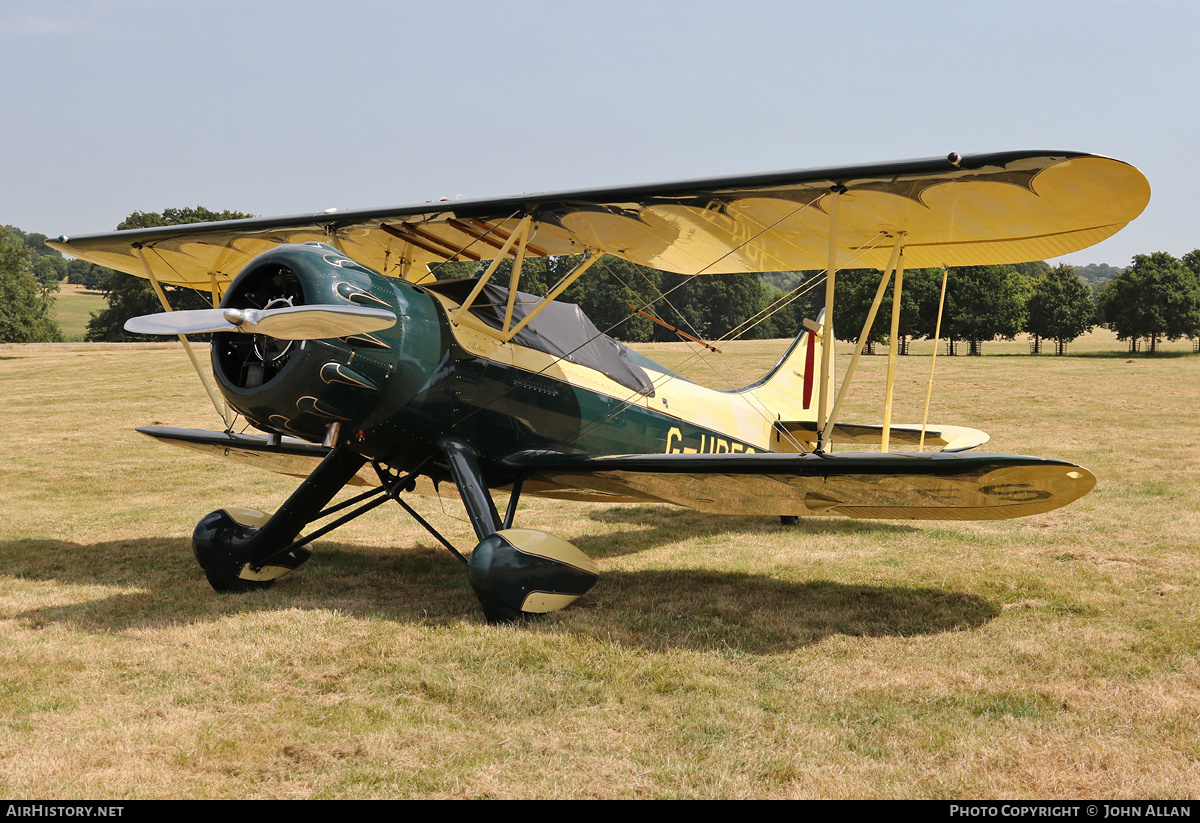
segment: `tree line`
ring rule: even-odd
[[[1028,333],[1037,341],[1050,341],[1061,355],[1068,343],[1098,325],[1106,325],[1134,347],[1155,351],[1160,341],[1200,337],[1200,249],[1177,259],[1164,252],[1138,256],[1124,269],[1098,264],[1082,267],[1036,263],[951,268],[942,300],[943,269],[915,269],[904,272],[898,342],[903,352],[911,340],[942,338],[955,353],[963,343],[969,354],[980,354],[982,342]],[[783,338],[797,335],[805,318],[816,318],[824,301],[823,272],[807,271],[690,276],[650,269],[607,254],[559,298],[579,305],[600,329],[625,342],[675,341],[681,332],[705,340]],[[0,229],[0,343],[62,339],[50,311],[61,280],[105,291],[108,307],[93,314],[85,336],[87,340],[122,341],[142,339],[123,330],[127,318],[162,310],[149,281],[64,256],[44,245],[45,235],[27,234],[11,226]],[[877,270],[838,271],[834,334],[842,341],[857,341],[882,276]],[[200,207],[133,213],[117,226],[117,230],[250,217],[238,211],[213,211]],[[580,261],[578,257],[526,258],[519,288],[541,297]],[[892,292],[888,288],[867,336],[869,346],[884,342],[890,334]],[[479,276],[488,263],[446,263],[432,269],[438,279]],[[208,307],[206,296],[188,289],[166,287],[168,299],[176,309]],[[500,263],[493,282],[506,285],[512,264],[510,259]]]

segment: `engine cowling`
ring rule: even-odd
[[[321,441],[330,423],[339,423],[343,432],[358,433],[359,440],[382,425],[384,433],[397,426],[387,420],[406,407],[428,384],[445,346],[432,299],[408,283],[380,275],[323,243],[278,246],[254,259],[233,281],[221,301],[220,308],[271,309],[319,304],[363,306],[391,310],[396,316],[396,325],[383,331],[317,340],[283,340],[260,334],[221,332],[213,335],[212,366],[220,389],[232,407],[260,430]],[[384,453],[392,449],[386,441],[378,444]]]

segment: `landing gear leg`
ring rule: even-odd
[[[303,564],[313,554],[305,545],[280,553],[294,541],[303,529],[364,464],[364,458],[340,446],[331,452],[272,517],[251,509],[235,507],[214,511],[200,520],[193,533],[193,547],[196,558],[213,588],[219,592],[240,592],[269,587],[275,579]]]

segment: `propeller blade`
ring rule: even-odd
[[[253,312],[259,316],[255,318],[248,317],[238,328],[246,332],[263,334],[280,339],[301,340],[330,338],[371,332],[389,328],[395,324],[397,318],[391,311],[367,307],[326,305],[290,307]],[[227,311],[226,318],[236,323]]]
[[[202,333],[233,330],[237,328],[224,319],[224,311],[219,309],[176,311],[158,313],[130,318],[124,325],[125,330],[133,333],[169,335]]]
[[[394,326],[397,317],[390,311],[366,307],[320,304],[263,310],[249,309],[213,309],[166,312],[132,318],[125,323],[125,330],[135,333],[168,335],[236,331],[290,340],[323,339],[377,331]]]

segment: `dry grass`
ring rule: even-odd
[[[200,515],[229,502],[274,509],[295,483],[157,445],[131,431],[147,423],[212,427],[215,419],[179,351],[141,348],[0,348],[0,391],[5,401],[0,500],[0,793],[12,797],[1196,797],[1200,792],[1200,633],[1197,622],[1200,581],[1200,360],[1181,344],[1154,358],[1128,358],[1111,338],[1097,333],[1064,358],[1016,356],[1026,344],[989,344],[983,358],[940,358],[934,419],[988,429],[994,450],[1075,459],[1099,475],[1097,491],[1067,509],[1024,520],[993,523],[870,523],[816,519],[786,530],[769,517],[722,518],[660,506],[607,507],[526,500],[518,522],[569,538],[599,561],[602,580],[578,605],[528,626],[487,627],[457,563],[397,510],[380,509],[327,538],[310,564],[266,593],[224,598],[211,593],[190,555],[190,531]],[[918,420],[928,359],[906,358],[896,419]],[[884,357],[865,359],[853,419],[876,419]],[[732,344],[728,360],[735,372],[760,373],[782,350],[776,342]],[[424,499],[417,506],[462,547],[475,542],[459,509]],[[674,345],[649,347],[653,357],[681,357]]]

